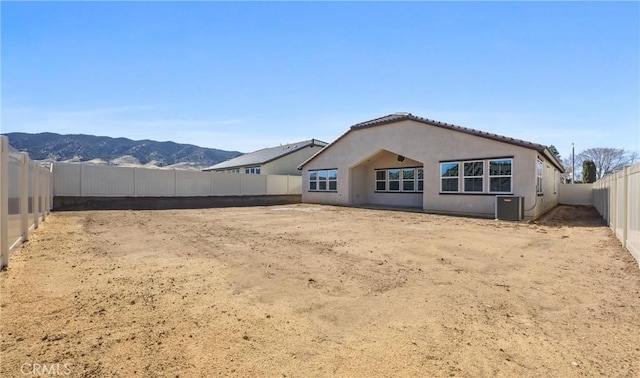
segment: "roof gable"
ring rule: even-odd
[[[362,129],[385,125],[409,120],[433,126],[497,141],[526,148],[538,151],[542,154],[562,172],[564,172],[564,167],[558,158],[549,150],[547,146],[526,141],[468,128],[412,115],[411,113],[395,113],[389,115],[356,124],[350,127],[350,129],[333,142],[328,145],[299,166],[299,169],[329,148],[331,146],[351,132]]]
[[[315,139],[302,141],[259,150],[236,157],[209,167],[204,169],[205,171],[221,169],[228,169],[244,167],[254,165],[262,165],[310,146],[318,146],[323,147],[327,145],[328,143]]]

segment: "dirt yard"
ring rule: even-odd
[[[393,211],[358,209],[299,204],[284,206],[196,210],[67,212],[52,214],[27,244],[12,255],[9,270],[1,273],[0,377],[51,376],[51,366],[58,376],[89,377],[314,377],[393,377],[398,376],[525,377],[640,377],[640,269],[628,252],[624,251],[592,209],[561,207],[538,223],[514,223]]]

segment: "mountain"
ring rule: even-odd
[[[63,161],[80,162],[105,165],[138,166],[193,169],[200,169],[239,156],[241,152],[198,147],[194,145],[146,140],[136,141],[124,138],[115,138],[80,134],[66,135],[51,133],[30,134],[26,133],[6,133],[10,145],[20,151],[28,152],[31,159],[36,160]]]

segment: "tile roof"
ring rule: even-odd
[[[543,154],[562,172],[564,172],[564,168],[560,160],[549,150],[547,146],[526,141],[468,128],[412,115],[411,113],[399,112],[353,125],[347,132],[299,166],[299,169],[340,139],[350,132],[362,129],[373,127],[409,120],[429,125],[464,133],[505,143],[523,147],[535,150]]]
[[[204,169],[204,171],[223,169],[231,169],[264,164],[309,146],[316,146],[325,147],[328,143],[315,139],[314,139],[263,149],[242,155],[214,165]]]

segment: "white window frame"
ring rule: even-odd
[[[392,169],[387,169],[387,191],[390,192],[400,192],[401,190],[401,182],[402,184],[401,175],[402,168],[390,168]],[[391,179],[391,171],[398,171],[397,174],[398,174],[397,179]],[[391,184],[393,182],[397,182],[397,189],[392,189]]]
[[[474,160],[470,161],[461,161],[462,167],[462,185],[461,185],[463,193],[481,193],[485,192],[484,181],[484,174],[485,168],[484,170],[485,163],[484,165],[484,160]],[[476,175],[468,176],[466,174],[466,164],[474,164],[478,163],[482,164],[481,169],[480,175]],[[481,184],[480,185],[480,190],[467,190],[466,183],[466,179],[475,179],[475,180],[479,179]]]
[[[388,173],[386,169],[377,169],[374,171],[375,179],[375,191],[383,192],[387,191],[387,179]],[[378,179],[378,173],[382,173],[384,177],[382,179]],[[383,188],[379,190],[378,185],[379,183],[383,184]]]
[[[321,170],[316,173],[318,173],[317,178],[318,183],[317,190],[320,191],[327,191],[328,189],[328,170]]]
[[[337,169],[329,169],[328,171],[327,169],[328,175],[328,180],[327,191],[333,192],[337,191],[338,171]]]
[[[308,192],[337,192],[338,176],[338,169],[321,169],[319,170],[309,170],[309,179]],[[315,189],[313,188],[315,185]]]
[[[501,158],[499,159],[488,159],[488,175],[489,173],[488,192],[491,194],[508,194],[513,193],[513,158]],[[491,163],[499,161],[507,161],[507,159],[510,163],[510,174],[506,175],[502,174],[492,175],[491,170]],[[509,178],[509,182],[510,186],[508,191],[491,191],[491,179],[499,179],[501,178]]]
[[[394,167],[396,168],[390,168],[374,169],[374,192],[385,193],[419,193],[423,192],[423,189],[418,189],[420,185],[424,186],[424,167],[404,167],[400,168]],[[404,176],[404,170],[413,170],[413,177],[407,180]],[[404,182],[413,182],[413,190],[404,190]],[[398,170],[398,179],[390,179],[390,171],[395,171]],[[398,189],[391,189],[391,182],[397,182]],[[384,179],[378,179],[378,173],[380,172],[384,174]],[[378,186],[379,182],[384,185],[384,189],[379,189]]]
[[[317,171],[313,170],[310,170],[309,173],[309,191],[317,191],[318,189],[318,182],[317,175],[318,175]]]
[[[401,188],[400,186],[401,191],[406,192],[415,192],[416,190],[416,169],[414,168],[402,168],[401,171]],[[409,171],[410,169],[412,177],[409,179],[405,179],[405,171]],[[412,185],[412,189],[405,189],[405,183],[411,183]]]
[[[539,157],[536,161],[536,193],[540,195],[544,193],[544,184],[543,177],[544,167],[544,163]]]
[[[459,193],[460,191],[460,173],[461,175],[460,168],[461,162],[457,161],[452,161],[454,162],[441,162],[440,165],[440,192],[443,193]],[[443,173],[443,165],[450,165],[453,164],[457,165],[458,169],[458,174],[455,176],[444,176]],[[457,188],[454,192],[454,190],[450,190],[444,191],[443,188],[443,180],[457,180]]]
[[[504,157],[502,158],[488,158],[468,159],[456,161],[440,161],[440,170],[439,174],[440,182],[440,194],[455,194],[478,195],[505,194],[513,194],[514,161],[514,157]],[[492,179],[500,179],[502,178],[508,178],[509,182],[509,191],[492,191],[491,188]],[[491,175],[491,164],[495,162],[501,162],[508,161],[509,169],[509,174],[499,171],[498,174]],[[471,163],[482,163],[482,175],[468,176],[464,166]],[[482,179],[482,191],[475,191],[467,190],[465,183],[468,178]],[[457,180],[458,185],[456,190],[443,191],[443,184],[446,180]],[[458,169],[458,176],[444,176],[445,168],[452,169],[447,165],[457,165]]]

